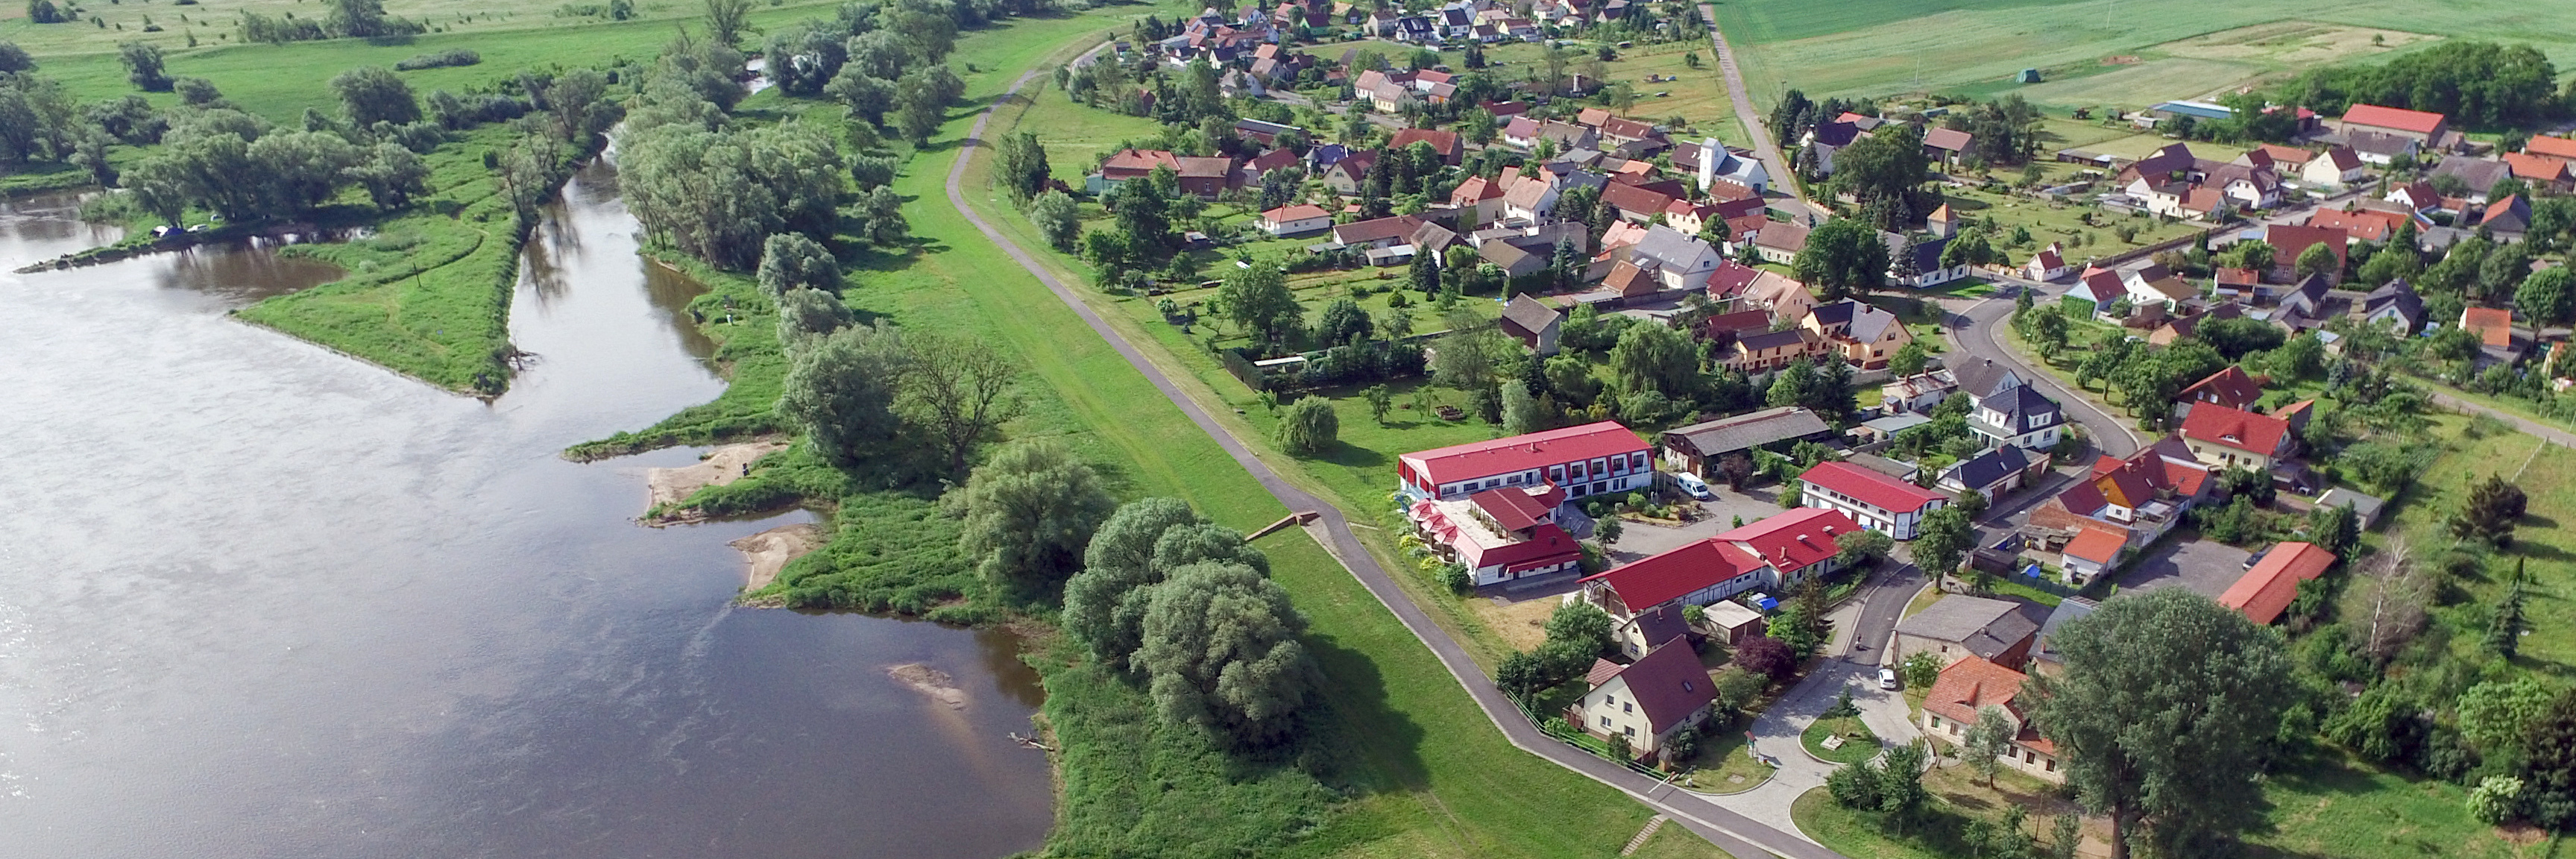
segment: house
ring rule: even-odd
[[[1400,490],[1410,496],[1446,499],[1487,489],[1543,483],[1566,488],[1570,497],[1578,498],[1605,493],[1621,493],[1654,485],[1650,446],[1617,422],[1600,422],[1406,454],[1399,457]]]
[[[1800,505],[1831,510],[1848,515],[1868,529],[1883,531],[1898,540],[1913,540],[1922,515],[1949,504],[1951,498],[1849,463],[1830,461],[1819,463],[1800,475]]]
[[[2215,404],[2232,409],[2250,410],[2262,397],[2262,386],[2238,366],[2229,366],[2186,387],[2176,395],[2175,416],[2187,416],[2192,407],[2199,404]]]
[[[2331,552],[2307,542],[2283,542],[2275,545],[2217,600],[2221,605],[2241,612],[2256,624],[2265,625],[2274,622],[2294,600],[2299,582],[2317,579],[2338,560]]]
[[[2053,242],[2036,252],[2021,268],[2020,274],[2027,279],[2044,282],[2053,281],[2066,275],[2068,269],[2059,244]]]
[[[2355,308],[2355,312],[2365,323],[2393,325],[2401,335],[2412,336],[2421,331],[2426,321],[2424,303],[2420,296],[2405,279],[2399,278],[2369,292]]]
[[[2200,462],[2218,468],[2247,468],[2267,472],[2275,461],[2288,457],[2294,450],[2297,440],[2288,421],[2212,403],[2202,403],[2192,407],[2182,426],[2182,435],[2188,448]]]
[[[1801,143],[1813,156],[1816,174],[1829,177],[1833,171],[1834,155],[1866,135],[1855,123],[1844,121],[1817,122],[1805,135]]]
[[[2464,309],[2458,327],[2478,335],[2481,353],[2478,360],[2481,365],[2498,363],[2510,365],[2519,363],[2529,349],[2530,341],[2528,337],[2513,331],[2511,311],[2497,308],[2469,307]]]
[[[1559,349],[1558,343],[1563,314],[1526,294],[1519,294],[1507,303],[1498,322],[1501,332],[1517,339],[1535,354],[1542,357],[1555,355]]]
[[[2060,406],[2029,385],[2017,385],[2001,391],[1976,397],[1967,421],[1970,431],[1978,436],[1982,446],[1991,448],[2009,446],[2044,452],[2053,450],[2062,438],[2065,419]]]
[[[1416,535],[1443,560],[1465,566],[1478,586],[1579,571],[1583,554],[1576,540],[1555,520],[1565,491],[1549,485],[1521,485],[1480,491],[1461,499],[1416,499],[1405,511]]]
[[[1934,127],[1923,130],[1923,153],[1925,157],[1937,160],[1944,170],[1954,167],[1960,157],[1974,150],[1973,136],[1967,132],[1941,127]]]
[[[1926,217],[1926,230],[1938,238],[1946,239],[1955,236],[1961,227],[1961,219],[1950,205],[1945,202]]]
[[[1359,196],[1366,181],[1366,175],[1380,155],[1374,151],[1350,152],[1321,169],[1321,177],[1327,186],[1343,196]]]
[[[1613,181],[1604,187],[1599,202],[1617,211],[1619,217],[1632,222],[1647,223],[1663,213],[1677,198],[1642,186]]]
[[[2008,393],[2011,389],[2025,385],[2026,381],[2012,370],[1989,359],[1960,362],[1947,370],[1957,380],[1957,390],[1968,395],[1973,402]]]
[[[1664,466],[1671,471],[1689,473],[1714,482],[1722,482],[1716,467],[1724,457],[1735,455],[1750,458],[1753,449],[1775,449],[1797,441],[1822,439],[1831,435],[1831,426],[1809,409],[1785,405],[1666,430],[1658,439]]]
[[[1231,158],[1179,156],[1177,172],[1181,192],[1205,199],[1213,199],[1221,195],[1231,186],[1234,175],[1234,165]]]
[[[2565,193],[2576,186],[2576,178],[2571,178],[2568,162],[2560,159],[2522,153],[2507,153],[2499,157],[2511,170],[2513,177],[2521,180],[2536,190],[2542,190],[2557,193]]]
[[[2207,496],[2213,484],[2210,467],[2202,464],[2180,439],[2169,437],[2159,439],[2126,460],[2100,457],[2088,475],[2031,511],[2027,521],[2032,531],[2057,538],[2074,538],[2087,527],[2106,527],[2129,535],[2128,546],[2152,543],[2185,518],[2183,514]],[[2068,584],[2082,586],[2100,571],[2080,565],[2067,568]]]
[[[1785,264],[1793,262],[1798,253],[1805,248],[1810,229],[1804,226],[1785,222],[1765,222],[1754,241],[1754,246],[1759,257],[1766,262]]]
[[[2416,212],[2426,212],[2439,210],[2442,206],[2442,197],[2426,180],[2420,180],[2394,188],[2385,198],[2387,201],[2399,203]]]
[[[2144,268],[2124,273],[2121,280],[2133,307],[2140,308],[2155,306],[2169,311],[2177,309],[2200,296],[2199,290],[2171,272],[2166,266],[2152,263]]]
[[[2552,158],[2564,161],[2576,161],[2576,140],[2565,137],[2545,135],[2535,135],[2527,140],[2523,149],[2523,154]]]
[[[2444,159],[2428,175],[2428,179],[2447,175],[2455,177],[2468,189],[2464,199],[2471,203],[2484,204],[2490,202],[2490,193],[2496,184],[2512,176],[2511,167],[2501,161],[2453,157]]]
[[[2011,769],[2051,783],[2063,784],[2066,779],[2055,744],[2041,734],[2030,718],[2031,707],[2018,697],[2027,675],[1985,660],[1972,658],[1954,662],[1943,670],[1922,704],[1924,733],[1951,745],[1964,746],[1966,735],[1990,708],[2000,713],[2011,730],[2012,747],[1999,757]]]
[[[1506,168],[1492,181],[1479,176],[1471,176],[1454,187],[1448,203],[1457,213],[1462,227],[1471,228],[1498,218],[1505,189],[1519,181],[1519,167]]]
[[[2031,456],[2021,446],[2003,445],[1943,469],[1936,484],[1939,488],[1954,494],[1973,491],[1991,501],[1999,501],[2005,494],[2024,486],[2046,470],[2048,459],[2044,456]]]
[[[1278,135],[1293,131],[1304,132],[1300,127],[1251,119],[1238,119],[1233,128],[1237,136],[1257,143],[1264,147],[1275,147]],[[1265,45],[1265,51],[1276,46]]]
[[[1648,758],[1658,754],[1673,733],[1694,729],[1707,716],[1716,697],[1716,689],[1688,641],[1678,638],[1658,645],[1651,654],[1624,667],[1601,661],[1586,678],[1589,689],[1568,715],[1570,721],[1578,721],[1585,730],[1601,737],[1624,737],[1633,753]]]
[[[1747,374],[1758,374],[1781,369],[1801,359],[1813,359],[1830,348],[1824,338],[1805,328],[1793,328],[1784,330],[1741,335],[1729,350],[1721,354],[1720,365]]]
[[[2300,280],[2296,286],[2279,294],[2272,320],[2277,325],[2294,330],[2320,326],[2332,313],[2331,280],[2323,274],[2312,274]]]
[[[1674,290],[1694,289],[1704,285],[1725,259],[1716,248],[1696,237],[1662,225],[1651,225],[1637,242],[1625,249],[1625,258],[1643,267],[1651,262],[1661,289]]]
[[[1139,150],[1131,148],[1114,153],[1104,160],[1099,171],[1086,178],[1086,193],[1098,194],[1105,192],[1128,180],[1146,177],[1158,168],[1172,169],[1177,173],[1180,164],[1172,152],[1157,150]]]
[[[2310,216],[2306,225],[2314,227],[2329,227],[2344,230],[2348,239],[2377,243],[2385,242],[2394,229],[2392,222],[2397,220],[2396,214],[2373,209],[2354,209],[2350,210],[2320,209]]]
[[[1582,596],[1618,620],[1670,606],[1712,604],[1735,594],[1776,587],[1777,571],[1758,554],[1731,541],[1705,538],[1581,579]]]
[[[2445,116],[2441,114],[2366,104],[2354,104],[2349,107],[2341,120],[2342,130],[2348,134],[2356,132],[2382,134],[2405,138],[2427,146],[2437,143],[2447,127]]]
[[[1738,306],[1749,309],[1763,309],[1769,311],[1775,323],[1797,324],[1807,317],[1818,305],[1813,293],[1803,283],[1768,270],[1757,270],[1758,274],[1742,293]]]
[[[1792,589],[1812,579],[1829,574],[1839,567],[1839,537],[1860,530],[1863,526],[1842,513],[1826,509],[1801,508],[1788,510],[1721,533],[1709,539],[1734,546],[1767,564],[1772,580],[1763,586],[1768,589]]]
[[[2130,532],[2125,528],[2087,523],[2078,527],[2077,532],[2060,551],[2061,563],[2069,582],[2091,582],[2116,567],[2127,550]]]
[[[2517,193],[2489,204],[2480,219],[2478,226],[2480,230],[2494,237],[2495,241],[2505,243],[2521,241],[2528,230],[2533,215],[2526,196]]]
[[[2115,302],[2127,295],[2127,288],[2122,278],[2115,271],[2088,267],[2060,299],[2063,310],[2075,319],[2087,319],[2105,316]]]
[[[1326,230],[1332,226],[1332,216],[1319,206],[1308,204],[1299,204],[1272,209],[1260,213],[1256,226],[1275,237]]]
[[[2270,275],[2276,281],[2289,282],[2298,275],[2295,268],[2298,257],[2309,247],[2324,243],[2335,255],[2338,275],[2343,271],[2348,250],[2349,236],[2344,230],[2338,228],[2300,225],[2273,224],[2265,228],[2265,241],[2274,248],[2275,254]]]
[[[1888,247],[1890,263],[1884,281],[1891,286],[1927,288],[1969,277],[1974,267],[1966,262],[1944,267],[1941,258],[1951,239],[1939,236],[1919,241],[1891,232],[1881,232],[1882,243]],[[1914,273],[1910,275],[1903,273],[1909,261]]]
[[[1713,137],[1703,139],[1697,147],[1697,175],[1700,187],[1710,189],[1718,179],[1727,180],[1751,189],[1758,194],[1767,193],[1772,178],[1760,161],[1749,153],[1726,148]]]
[[[2345,134],[2346,145],[2353,149],[2358,157],[2365,163],[2384,167],[2391,166],[2399,159],[2416,159],[2421,152],[2429,148],[2417,140],[2405,136],[2362,131],[2352,131]]]
[[[1331,226],[1331,243],[1335,248],[1350,249],[1384,248],[1407,243],[1409,239],[1426,221],[1418,216],[1399,215],[1388,217]]]
[[[1913,335],[1893,313],[1852,299],[1815,308],[1800,324],[1817,333],[1842,352],[1846,361],[1864,370],[1885,370],[1891,357],[1906,345],[1914,342]]]
[[[1463,145],[1458,132],[1410,128],[1397,131],[1388,145],[1388,149],[1405,149],[1416,143],[1428,144],[1441,158],[1444,164],[1454,166],[1458,164],[1463,151]]]
[[[1669,603],[1651,611],[1640,612],[1615,622],[1611,632],[1612,645],[1632,660],[1644,657],[1660,643],[1682,638],[1694,641],[1702,638],[1687,623],[1684,604]],[[1711,606],[1726,606],[1735,604],[1721,601]]]
[[[2042,607],[2026,602],[1954,594],[1946,596],[1897,623],[1891,661],[1898,664],[1915,653],[1931,653],[1944,661],[1945,665],[1972,658],[2016,668],[2027,663],[2031,646],[2044,616]]]
[[[1892,380],[1881,387],[1881,404],[1891,411],[1927,413],[1959,389],[1959,384],[1951,370],[1935,370]]]
[[[2340,187],[2361,181],[2365,176],[2365,164],[2358,152],[2348,146],[2333,146],[2324,151],[2291,166],[2303,182],[2322,187]],[[2265,148],[2286,148],[2267,144]],[[2304,153],[2306,150],[2292,150]]]

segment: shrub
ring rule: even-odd
[[[436,68],[469,66],[479,64],[482,59],[476,51],[460,48],[431,53],[418,54],[395,63],[394,68],[401,71],[409,71]]]
[[[2467,808],[2471,815],[2482,822],[2498,825],[2519,815],[2524,785],[2520,779],[2508,776],[2488,776],[2470,792],[2467,802]]]

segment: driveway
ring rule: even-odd
[[[2249,551],[2210,540],[2173,540],[2138,561],[2119,581],[2121,590],[2132,592],[2177,587],[2214,599],[2218,598],[2243,575]]]
[[[1747,524],[1784,512],[1777,503],[1778,486],[1758,488],[1743,492],[1730,491],[1722,486],[1711,487],[1712,500],[1698,502],[1702,519],[1679,527],[1672,527],[1624,521],[1622,536],[1609,556],[1617,564],[1631,563],[1732,529],[1738,516]]]

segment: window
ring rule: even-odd
[[[1642,452],[1631,454],[1631,465],[1632,469],[1645,469],[1648,465],[1648,454]]]
[[[1550,482],[1562,482],[1565,478],[1565,467],[1560,465],[1558,466],[1551,466],[1548,471]]]
[[[1627,736],[1633,739],[1636,735],[1636,730],[1634,726],[1628,726],[1623,729],[1623,733]]]
[[[1611,726],[1611,719],[1606,715],[1599,717],[1599,723],[1605,730]]]
[[[1622,705],[1622,712],[1629,713],[1634,712],[1634,702],[1632,701]]]
[[[2056,772],[2056,765],[2054,759],[2050,759],[2043,762],[2044,770],[2048,772]]]
[[[1506,481],[1509,484],[1517,485],[1521,482],[1522,476],[1518,474],[1514,474],[1509,476]]]

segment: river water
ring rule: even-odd
[[[1040,700],[1035,678],[1004,635],[879,618],[729,608],[745,567],[727,541],[805,516],[649,530],[630,521],[645,505],[642,469],[694,461],[681,449],[586,465],[557,458],[564,445],[649,423],[722,390],[682,309],[698,287],[641,261],[610,169],[584,171],[528,251],[511,321],[513,341],[538,359],[496,403],[457,396],[223,315],[265,295],[330,279],[330,268],[238,246],[0,279],[0,665],[0,857],[579,857],[830,856],[983,859],[1039,846],[1052,817],[1044,755],[1011,744]],[[0,203],[0,271],[116,238],[70,218],[68,198]],[[886,667],[913,661],[952,674],[968,702],[954,710],[889,679]]]

